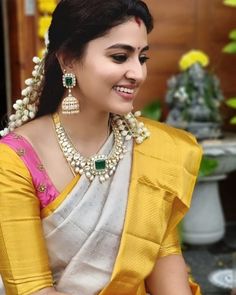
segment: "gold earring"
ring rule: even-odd
[[[68,89],[68,96],[63,99],[62,104],[62,114],[69,115],[73,114],[77,114],[80,112],[80,108],[78,100],[72,95],[71,90],[73,88],[76,86],[76,78],[74,74],[72,73],[66,73],[64,69],[64,73],[62,78],[63,82],[63,86]]]

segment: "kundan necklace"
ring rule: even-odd
[[[124,139],[119,129],[113,120],[111,120],[111,126],[114,136],[114,144],[111,151],[108,155],[96,154],[90,157],[86,157],[82,156],[79,152],[74,146],[71,140],[65,130],[60,121],[59,115],[56,113],[52,115],[57,138],[58,142],[63,154],[69,165],[74,175],[78,174],[82,175],[83,174],[92,182],[96,175],[99,177],[99,181],[103,182],[109,179],[114,173],[119,162],[123,157],[126,151],[126,147],[124,144]]]

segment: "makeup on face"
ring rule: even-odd
[[[120,114],[125,114],[133,110],[133,102],[139,90],[139,88],[146,78],[146,68],[145,63],[148,58],[145,53],[149,48],[147,44],[147,33],[145,25],[142,22],[139,28],[134,19],[126,22],[111,29],[108,34],[99,38],[92,40],[87,47],[86,53],[83,59],[83,66],[76,64],[75,72],[79,82],[76,91],[81,103],[81,108],[86,109],[91,108],[98,111],[115,113]]]

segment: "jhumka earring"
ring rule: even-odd
[[[64,69],[64,73],[62,78],[63,82],[63,86],[68,89],[68,96],[63,99],[62,104],[62,114],[69,115],[74,114],[78,114],[80,110],[80,108],[78,100],[72,95],[71,90],[73,88],[76,86],[76,78],[74,74],[72,73],[66,73]]]

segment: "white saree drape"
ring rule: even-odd
[[[49,216],[43,219],[43,227],[49,255],[51,268],[53,273],[54,281],[57,290],[65,292],[72,295],[91,295],[96,294],[109,282],[119,247],[125,217],[132,159],[132,141],[126,143],[128,151],[119,163],[115,173],[112,178],[101,184],[97,177],[91,184],[83,174],[79,181],[60,206]],[[112,133],[99,153],[107,154],[111,151],[113,144],[113,135]]]

